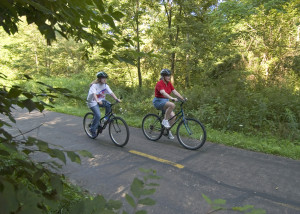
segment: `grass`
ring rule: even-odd
[[[300,160],[300,145],[295,142],[291,142],[287,140],[280,139],[270,136],[269,137],[263,136],[249,136],[242,133],[234,132],[227,132],[215,130],[207,127],[207,141],[211,142],[244,149],[269,154],[286,157],[291,159]],[[49,110],[68,114],[77,116],[82,117],[89,111],[88,107],[66,106],[57,105],[52,109],[47,109]],[[118,114],[123,117],[126,121],[129,126],[134,127],[141,128],[143,116],[139,116],[127,113],[128,114]]]

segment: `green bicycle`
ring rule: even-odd
[[[142,128],[143,132],[147,139],[152,141],[156,141],[160,139],[164,135],[168,135],[170,129],[172,129],[179,121],[176,132],[177,138],[181,145],[187,149],[196,150],[200,148],[205,144],[206,140],[206,132],[205,128],[201,123],[201,122],[195,119],[191,118],[186,118],[185,113],[184,115],[183,104],[187,101],[177,101],[180,102],[180,110],[171,118],[169,120],[170,122],[173,118],[177,117],[176,121],[171,126],[169,129],[165,128],[162,124],[162,119],[164,118],[164,114],[163,110],[160,115],[151,113],[146,115],[143,119],[142,124]]]

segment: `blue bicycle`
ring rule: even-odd
[[[88,136],[89,137],[93,139],[95,138],[108,126],[109,131],[109,135],[114,144],[120,147],[121,147],[125,146],[128,142],[129,138],[129,129],[127,124],[123,118],[116,116],[112,113],[113,108],[111,108],[110,112],[109,112],[100,119],[98,128],[96,132],[96,136],[93,136],[91,132],[90,133],[90,128],[94,118],[94,113],[92,112],[88,112],[84,117],[83,122],[83,126],[85,131]],[[113,106],[119,102],[114,102],[116,103],[111,104],[109,105]],[[106,122],[103,122],[105,117],[109,119],[105,121]]]
[[[203,146],[206,140],[206,132],[205,128],[201,123],[201,122],[195,119],[191,118],[186,118],[185,113],[184,115],[183,104],[187,101],[180,101],[180,110],[173,117],[169,119],[169,123],[172,119],[177,117],[176,121],[171,126],[169,129],[166,128],[161,124],[164,117],[164,112],[162,111],[160,115],[151,113],[146,115],[143,119],[142,124],[142,128],[143,132],[147,139],[154,141],[158,140],[164,135],[168,136],[169,130],[173,128],[179,121],[176,132],[177,138],[181,145],[187,149],[194,150],[198,149]]]

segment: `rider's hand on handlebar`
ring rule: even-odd
[[[117,99],[115,100],[119,103],[122,102],[121,99]]]
[[[173,98],[171,99],[173,102],[177,102],[179,100],[177,98]]]

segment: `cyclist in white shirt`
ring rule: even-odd
[[[87,98],[87,104],[89,108],[93,111],[94,115],[93,123],[92,124],[90,128],[90,130],[93,136],[97,135],[96,134],[97,127],[99,126],[99,122],[101,117],[101,115],[99,107],[104,107],[106,112],[105,114],[107,114],[111,109],[110,102],[108,102],[105,98],[106,94],[108,94],[112,96],[118,103],[121,100],[117,98],[110,88],[106,83],[108,76],[105,72],[102,71],[97,73],[97,79],[91,83],[89,91]],[[107,118],[103,118],[106,119],[107,121]]]

